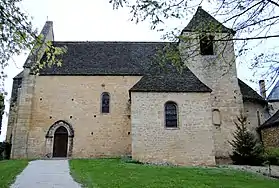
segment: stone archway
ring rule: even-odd
[[[58,153],[54,153],[56,148],[54,147],[59,147],[58,145],[62,145],[60,147],[62,147],[61,150],[64,147],[63,144],[66,144],[66,148],[64,152],[64,154],[65,156],[62,157],[71,157],[72,155],[73,143],[74,131],[71,125],[65,121],[61,120],[55,122],[49,129],[46,135],[46,153],[45,155],[47,158],[58,157],[57,154]],[[68,137],[66,138],[65,139],[65,134]],[[58,141],[59,143],[56,142]]]

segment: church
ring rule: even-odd
[[[34,62],[28,57],[25,63],[23,72],[14,77],[6,140],[12,144],[11,158],[15,159],[22,158],[54,158],[58,157],[73,158],[91,158],[131,156],[134,160],[153,163],[167,163],[179,165],[214,165],[228,160],[231,147],[228,141],[233,139],[232,133],[235,129],[234,122],[242,111],[248,116],[248,128],[256,134],[259,127],[272,115],[268,107],[269,103],[266,99],[264,80],[260,81],[261,95],[255,91],[237,77],[233,40],[219,40],[222,39],[232,39],[235,33],[232,29],[227,28],[200,7],[199,7],[188,25],[182,30],[181,35],[187,37],[192,37],[191,42],[197,43],[200,49],[193,51],[197,53],[190,57],[186,42],[182,40],[176,43],[164,42],[84,42],[54,41],[53,24],[50,20],[46,22],[41,32],[45,42],[50,41],[57,47],[66,46],[67,52],[62,55],[62,67],[54,66],[43,68],[38,75],[32,74],[31,69]],[[179,72],[174,65],[169,64],[164,67],[160,66],[154,58],[159,50],[168,45],[176,45],[179,50],[180,58],[185,67]],[[215,39],[206,41],[206,48],[203,40],[197,30],[201,30],[206,39]],[[219,29],[214,32],[209,28],[212,24],[217,25]]]

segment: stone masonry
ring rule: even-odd
[[[184,165],[188,164],[195,165],[215,165],[213,136],[212,129],[212,119],[210,97],[210,93],[154,93],[132,92],[131,96],[132,106],[131,104],[132,138],[132,158],[145,162],[170,163]],[[178,122],[178,128],[166,128],[164,124],[164,104],[168,101],[173,101],[177,103],[179,113]]]
[[[279,148],[279,127],[278,125],[276,126],[264,129],[261,130],[261,132],[263,143],[265,147],[266,148],[270,148],[268,147],[274,148],[272,147]]]
[[[213,127],[215,147],[215,153],[217,158],[228,158],[228,155],[231,150],[231,146],[227,141],[233,139],[232,134],[235,129],[234,121],[243,109],[243,105],[242,96],[238,85],[233,42],[231,41],[216,41],[214,44],[215,55],[211,56],[201,56],[194,46],[188,48],[189,44],[184,42],[180,42],[180,50],[185,63],[194,74],[204,83],[212,89],[211,98],[211,109],[220,111],[221,119],[221,125]],[[199,44],[198,35],[188,32],[184,32],[182,36],[192,38],[191,42]],[[227,38],[233,37],[227,33],[214,33],[215,40]],[[190,60],[186,55],[193,51],[194,54],[192,54]]]
[[[63,76],[59,77],[47,76],[38,76],[36,80],[32,109],[32,118],[28,132],[28,148],[27,146],[28,155],[32,158],[45,156],[46,152],[45,137],[52,124],[61,119],[66,120],[73,128],[75,132],[73,140],[73,146],[72,157],[76,158],[89,157],[115,156],[128,155],[131,153],[131,128],[129,94],[128,90],[142,77],[118,76]],[[110,114],[102,114],[100,110],[100,100],[102,92],[109,92],[111,97],[110,110]]]
[[[35,76],[33,75],[29,75],[30,71],[29,69],[25,69],[23,74],[24,74],[22,82],[21,90],[19,96],[18,108],[17,113],[17,118],[14,125],[12,134],[17,136],[12,138],[13,148],[11,154],[12,159],[15,155],[18,158],[27,158],[28,156],[27,148],[28,142],[29,127],[31,119],[32,109],[32,103],[35,78]]]

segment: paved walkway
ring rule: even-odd
[[[33,161],[29,162],[28,166],[17,176],[16,180],[12,186],[11,184],[11,188],[81,188],[81,187],[78,183],[74,181],[70,174],[69,165],[67,160],[35,160],[37,161]]]

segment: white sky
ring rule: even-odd
[[[22,5],[23,9],[33,17],[33,26],[40,31],[47,20],[54,22],[54,36],[56,41],[161,41],[161,35],[163,34],[155,31],[151,31],[148,22],[137,24],[129,21],[130,16],[128,9],[113,10],[109,0],[50,0],[23,0]],[[10,97],[12,85],[12,78],[20,72],[26,59],[26,54],[16,57],[5,70],[8,75],[5,84],[5,89],[8,93],[8,96],[6,104],[6,113],[9,109],[9,105],[8,101]],[[252,77],[252,73],[248,70],[246,65],[240,64],[242,65],[237,64],[238,72],[238,77],[247,82]],[[170,27],[182,27],[186,26],[189,20],[184,20],[168,21]],[[7,115],[3,115],[3,120],[2,133],[0,137],[0,141],[5,139],[7,120]],[[257,84],[253,83],[247,83],[254,89],[258,90]],[[208,8],[203,4],[203,9],[208,10]]]

